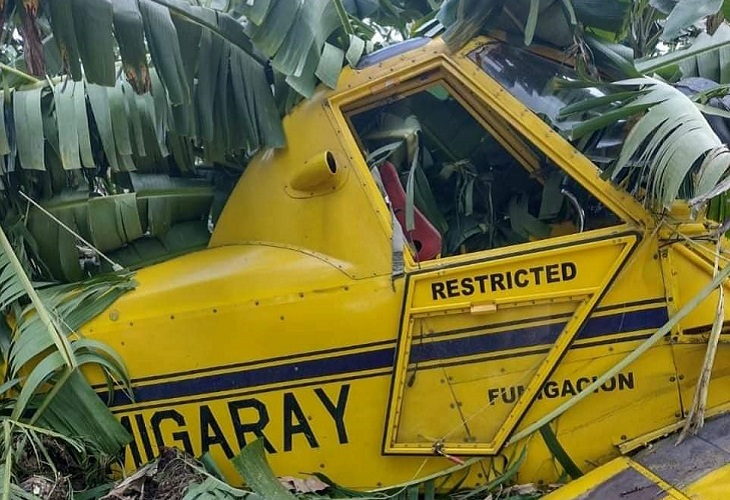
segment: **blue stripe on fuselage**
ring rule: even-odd
[[[413,345],[409,362],[414,363],[476,355],[508,350],[553,344],[568,322],[556,323],[526,327],[495,333],[489,333]],[[623,312],[606,316],[589,318],[577,335],[577,339],[589,339],[606,335],[636,331],[660,327],[668,321],[668,314],[665,306],[629,312]]]
[[[172,399],[261,386],[388,368],[394,365],[395,347],[389,346],[361,352],[337,354],[315,359],[293,361],[272,366],[253,367],[232,372],[197,376],[181,380],[163,381],[133,388],[137,403]],[[500,332],[433,341],[412,346],[410,363],[438,360],[444,360],[528,347],[549,346],[555,341],[567,323],[566,322],[520,328]],[[668,321],[668,314],[665,306],[590,318],[578,334],[578,339],[588,339],[606,335],[658,328]],[[121,391],[116,390],[113,406],[130,404],[129,400]]]

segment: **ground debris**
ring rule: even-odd
[[[302,479],[289,476],[279,477],[279,481],[290,491],[297,493],[317,493],[328,489],[329,485],[314,476],[307,477],[306,479]]]
[[[45,500],[64,500],[68,498],[73,490],[83,490],[86,486],[85,466],[89,464],[81,464],[78,456],[66,441],[42,434],[37,436],[37,442],[31,443],[26,435],[16,435],[13,439],[13,447],[18,453],[14,465],[19,487],[25,491]]]
[[[69,498],[70,488],[70,482],[67,476],[56,475],[55,479],[40,475],[34,475],[27,478],[19,484],[20,488],[33,495],[44,500],[65,500]]]
[[[507,492],[512,495],[532,495],[539,494],[540,492],[534,483],[529,483],[523,484],[514,485],[506,489]]]
[[[144,498],[145,485],[150,478],[153,477],[157,469],[157,462],[151,462],[140,468],[133,474],[123,480],[112,489],[102,500],[116,500],[139,499]]]
[[[527,483],[523,484],[516,484],[511,486],[499,488],[497,491],[492,491],[485,496],[475,497],[484,500],[535,500],[540,498],[544,495],[559,488],[562,485],[558,484],[542,485],[538,486],[533,483]],[[468,491],[466,492],[468,498],[472,498]]]
[[[207,476],[200,471],[204,469],[193,457],[178,449],[163,447],[157,460],[146,465],[114,487],[102,500],[178,500],[184,497],[186,491],[190,485],[203,482]]]

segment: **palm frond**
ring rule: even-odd
[[[80,372],[76,371],[72,373],[65,383],[57,385],[59,389],[44,398],[45,405],[35,422],[46,429],[50,429],[62,435],[82,440],[88,443],[93,443],[96,448],[109,455],[116,455],[127,444],[131,441],[131,437],[88,383]],[[96,363],[95,354],[87,357],[92,363]],[[82,361],[86,355],[80,354]]]
[[[12,337],[5,362],[6,378],[15,380],[2,388],[6,398],[10,397],[8,391],[19,391],[12,407],[12,418],[17,421],[30,415],[32,422],[44,417],[47,425],[70,436],[80,436],[94,439],[106,452],[115,453],[131,438],[114,418],[80,373],[80,367],[92,365],[102,370],[109,380],[128,388],[129,381],[123,361],[108,347],[98,341],[80,338],[75,335],[76,329],[104,310],[122,294],[134,286],[130,275],[98,276],[81,285],[66,285],[36,290],[14,252],[4,232],[0,229],[0,304],[5,312],[11,307],[15,311]],[[24,307],[19,304],[27,298],[29,302]]]
[[[727,63],[730,59],[730,26],[723,23],[713,35],[703,33],[699,35],[692,45],[683,49],[671,51],[663,55],[645,58],[636,62],[636,69],[645,74],[658,73],[668,78],[680,72],[684,77],[701,76],[725,83],[730,83],[730,72],[728,72]]]
[[[632,88],[638,87],[634,95],[622,93],[624,97],[629,96],[614,110],[580,124],[573,129],[574,136],[579,136],[620,120],[645,112],[632,127],[625,140],[621,154],[609,173],[614,181],[628,178],[635,194],[643,196],[646,204],[668,207],[678,198],[693,198],[696,205],[701,200],[706,201],[711,193],[714,197],[729,188],[723,180],[730,168],[730,152],[714,132],[700,110],[693,101],[669,84],[650,78],[637,78],[617,82],[613,85]],[[683,187],[688,189],[680,194]]]
[[[193,484],[186,490],[185,495],[182,500],[206,500],[210,499],[221,500],[232,500],[236,499],[257,500],[263,500],[263,497],[254,493],[236,489],[221,481],[209,475],[202,483]]]
[[[17,257],[4,231],[0,230],[0,281],[0,303],[4,306],[14,303],[21,297],[27,296],[37,313],[32,320],[26,322],[22,317],[18,319],[18,327],[29,323],[33,324],[32,344],[44,344],[47,347],[55,346],[57,352],[60,357],[61,364],[70,369],[74,369],[78,366],[73,357],[71,346],[66,336],[61,333],[52,319],[51,314],[44,305]],[[12,377],[18,373],[20,365],[10,362],[9,369]],[[11,350],[10,359],[14,357]]]
[[[438,15],[438,19],[447,28],[442,38],[452,50],[458,49],[480,31],[494,27],[502,13],[505,2],[504,0],[445,0]]]
[[[296,497],[286,489],[276,477],[268,464],[265,456],[263,440],[258,439],[243,448],[240,454],[233,458],[233,463],[239,473],[245,480],[248,486],[256,493],[267,499],[276,500],[294,500]]]
[[[667,41],[673,40],[680,36],[681,32],[707,16],[717,13],[723,5],[723,0],[679,0],[669,14],[665,22],[663,31],[661,37],[662,40]]]
[[[39,258],[47,267],[45,274],[48,278],[66,282],[81,280],[86,272],[104,271],[108,267],[95,259],[81,258],[78,246],[85,241],[125,267],[136,266],[148,260],[157,260],[166,254],[175,255],[186,249],[197,249],[207,243],[210,235],[207,223],[209,213],[214,200],[213,189],[204,179],[171,178],[164,174],[131,174],[128,181],[123,182],[124,188],[135,192],[90,198],[84,193],[69,200],[59,196],[29,210],[26,222],[28,234],[36,244]],[[60,221],[84,240],[79,240],[56,221]],[[150,254],[150,242],[154,242],[155,255]]]
[[[345,59],[354,66],[367,46],[359,36],[332,37],[333,33],[344,26],[334,3],[327,0],[276,0],[249,2],[237,6],[244,16],[240,18],[181,0],[93,1],[74,0],[72,9],[60,7],[61,1],[51,2],[51,45],[58,45],[66,73],[79,82],[62,82],[55,84],[53,101],[46,98],[49,93],[42,83],[13,93],[13,122],[20,163],[24,169],[45,170],[54,158],[44,158],[43,140],[58,141],[61,163],[65,169],[92,168],[99,162],[92,159],[85,102],[88,98],[93,119],[92,133],[98,133],[105,159],[114,171],[133,171],[144,158],[165,158],[169,153],[165,143],[169,132],[203,146],[206,158],[223,162],[227,154],[239,151],[249,154],[260,148],[284,146],[284,137],[272,90],[266,75],[266,57],[290,88],[308,98],[320,81],[334,87]],[[112,45],[116,39],[126,83],[114,78],[115,55]],[[147,152],[142,138],[151,136],[147,128],[154,127],[159,147]],[[144,45],[149,46],[152,68],[147,66]],[[51,118],[58,123],[50,128],[40,126]],[[47,137],[45,130],[52,130],[59,138]]]
[[[516,0],[508,2],[504,0],[445,0],[438,14],[439,21],[447,28],[444,34],[444,40],[453,50],[457,49],[479,33],[495,28],[522,33],[524,45],[531,45],[533,38],[559,46],[567,46],[573,43],[575,30],[579,23],[583,26],[611,32],[621,31],[628,14],[630,3],[619,0],[602,1],[592,0]]]

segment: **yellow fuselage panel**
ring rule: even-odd
[[[454,463],[433,451],[486,456],[494,463],[474,468],[465,486],[483,483],[526,445],[527,453],[519,481],[556,481],[562,473],[540,436],[504,448],[508,435],[533,423],[584,388],[642,342],[711,279],[712,265],[690,247],[688,257],[661,241],[650,216],[631,196],[604,180],[590,162],[481,72],[461,53],[452,55],[437,41],[361,70],[346,70],[336,91],[319,91],[284,119],[287,148],[260,153],[251,161],[226,206],[207,249],[139,271],[138,286],[81,331],[112,345],[127,362],[137,400],[134,404],[116,393],[113,410],[136,438],[126,455],[130,465],[153,458],[161,445],[181,446],[196,455],[210,451],[233,481],[237,477],[226,459],[257,436],[266,440],[270,463],[279,475],[321,471],[347,487],[369,488],[410,480],[449,467]],[[406,253],[404,266],[394,256],[392,217],[348,127],[344,108],[432,68],[439,67],[467,85],[473,99],[521,127],[526,138],[549,152],[555,162],[622,217],[619,226],[420,263]],[[691,345],[708,332],[714,305],[710,298],[701,312],[689,317],[675,332],[558,419],[552,430],[579,468],[588,470],[646,442],[681,421],[702,361],[702,345]],[[298,169],[327,150],[338,165],[335,181],[302,191]],[[730,400],[730,358],[721,345],[710,393],[711,408],[720,408]]]

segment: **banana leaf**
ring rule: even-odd
[[[579,134],[589,132],[646,111],[635,123],[626,137],[619,157],[613,166],[605,174],[616,180],[628,174],[631,178],[632,190],[637,194],[643,192],[642,186],[646,186],[645,204],[668,207],[680,196],[683,186],[690,186],[689,198],[697,208],[713,197],[729,189],[730,183],[725,177],[730,167],[730,152],[714,132],[700,110],[694,102],[677,89],[661,81],[649,78],[637,78],[614,83],[619,87],[637,88],[635,98],[624,99],[624,104],[614,110],[576,126],[573,130]]]
[[[544,223],[529,213],[527,196],[516,196],[511,199],[508,206],[508,211],[512,230],[527,239],[534,237],[540,239],[547,237],[550,232],[550,226]]]
[[[65,436],[80,438],[88,442],[92,442],[102,451],[109,454],[115,454],[132,440],[132,436],[127,432],[85,380],[79,371],[72,374],[53,398],[37,421],[40,425],[53,430]]]
[[[256,493],[269,500],[294,500],[296,497],[289,492],[279,481],[273,473],[266,460],[264,449],[264,443],[260,438],[242,448],[240,454],[233,458],[233,463],[239,473],[245,480],[247,485]]]
[[[675,39],[680,36],[681,32],[707,16],[717,13],[721,8],[723,4],[723,0],[679,0],[669,14],[664,24],[664,28],[661,35],[662,41],[670,41]]]
[[[20,375],[20,389],[12,408],[12,418],[16,420],[29,414],[30,408],[31,421],[48,418],[47,424],[60,429],[68,435],[83,436],[95,442],[108,453],[115,453],[131,439],[90,387],[79,371],[81,366],[96,365],[111,377],[128,387],[129,382],[123,362],[111,349],[97,341],[69,338],[73,330],[99,313],[122,293],[134,286],[129,276],[114,276],[110,281],[98,278],[81,287],[62,287],[37,291],[28,278],[4,233],[0,231],[1,250],[0,255],[0,303],[4,309],[27,295],[31,303],[23,309],[16,306],[11,340],[5,362],[8,377]],[[49,381],[52,389],[40,393]],[[6,493],[9,479],[6,473],[4,480]],[[9,386],[3,386],[4,393]]]
[[[683,76],[705,76],[709,74],[718,74],[727,79],[727,69],[720,66],[720,62],[727,62],[727,49],[730,44],[730,26],[723,23],[713,35],[701,34],[693,44],[686,48],[672,51],[656,57],[651,57],[636,61],[636,69],[644,74],[651,74],[656,72],[666,77],[670,77],[681,70]]]

